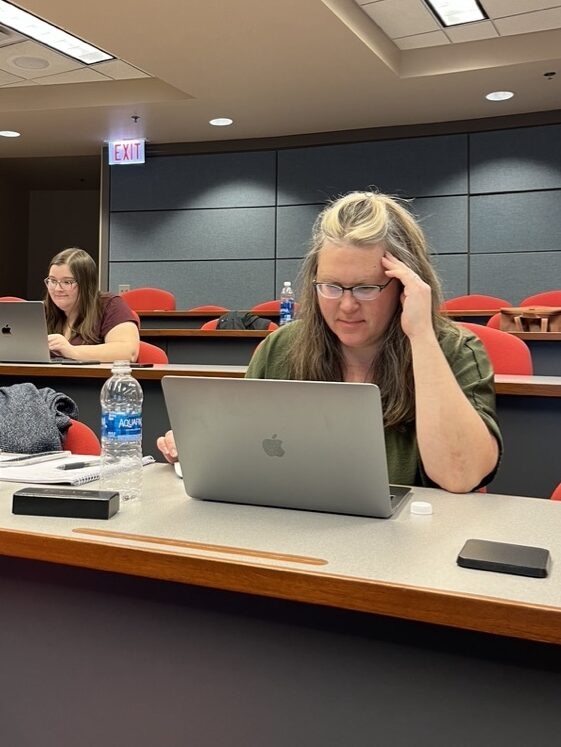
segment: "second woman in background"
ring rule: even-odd
[[[138,317],[118,295],[99,292],[97,267],[92,257],[81,248],[68,248],[55,255],[50,263],[49,273],[44,282],[47,288],[45,300],[49,348],[52,353],[65,358],[109,362],[117,360],[137,361],[139,346]]]

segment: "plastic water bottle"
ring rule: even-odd
[[[100,482],[101,488],[119,491],[121,502],[140,497],[142,485],[142,410],[143,394],[140,384],[131,374],[130,361],[115,361],[112,367],[112,376],[103,385],[100,398],[101,408],[101,467]]]
[[[294,302],[295,304],[294,293],[291,285],[291,281],[284,281],[280,296],[280,325],[286,324],[292,321],[294,317]]]

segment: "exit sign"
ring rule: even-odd
[[[108,143],[109,151],[109,165],[141,164],[145,163],[145,139],[129,139],[131,140],[111,141]]]

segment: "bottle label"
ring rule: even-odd
[[[117,438],[123,441],[135,441],[142,436],[142,416],[139,412],[129,414],[112,412],[102,413],[101,426],[101,436],[107,438]]]

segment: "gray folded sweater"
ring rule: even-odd
[[[49,388],[38,389],[30,382],[0,388],[0,450],[21,453],[34,453],[42,451],[61,450],[64,436],[70,425],[72,418],[78,418],[78,409],[74,401],[65,394]]]

